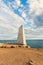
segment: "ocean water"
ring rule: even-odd
[[[27,45],[31,46],[33,48],[43,48],[43,40],[26,40]],[[0,43],[16,43],[18,41],[14,40],[0,40]]]
[[[27,41],[27,45],[29,45],[33,48],[43,48],[43,40],[27,40],[26,43]]]

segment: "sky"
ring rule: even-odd
[[[19,28],[22,24],[24,26],[26,39],[43,39],[43,0],[0,0],[0,40],[13,40],[17,39]]]

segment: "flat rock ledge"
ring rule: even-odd
[[[0,44],[0,48],[30,48],[30,46],[26,45],[14,44]]]

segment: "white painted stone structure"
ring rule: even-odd
[[[26,40],[24,30],[23,26],[21,25],[19,29],[18,36],[17,43],[19,43],[23,45],[26,45]]]

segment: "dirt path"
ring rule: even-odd
[[[0,65],[43,65],[43,49],[32,49],[28,48],[30,49],[26,48],[0,48]]]

